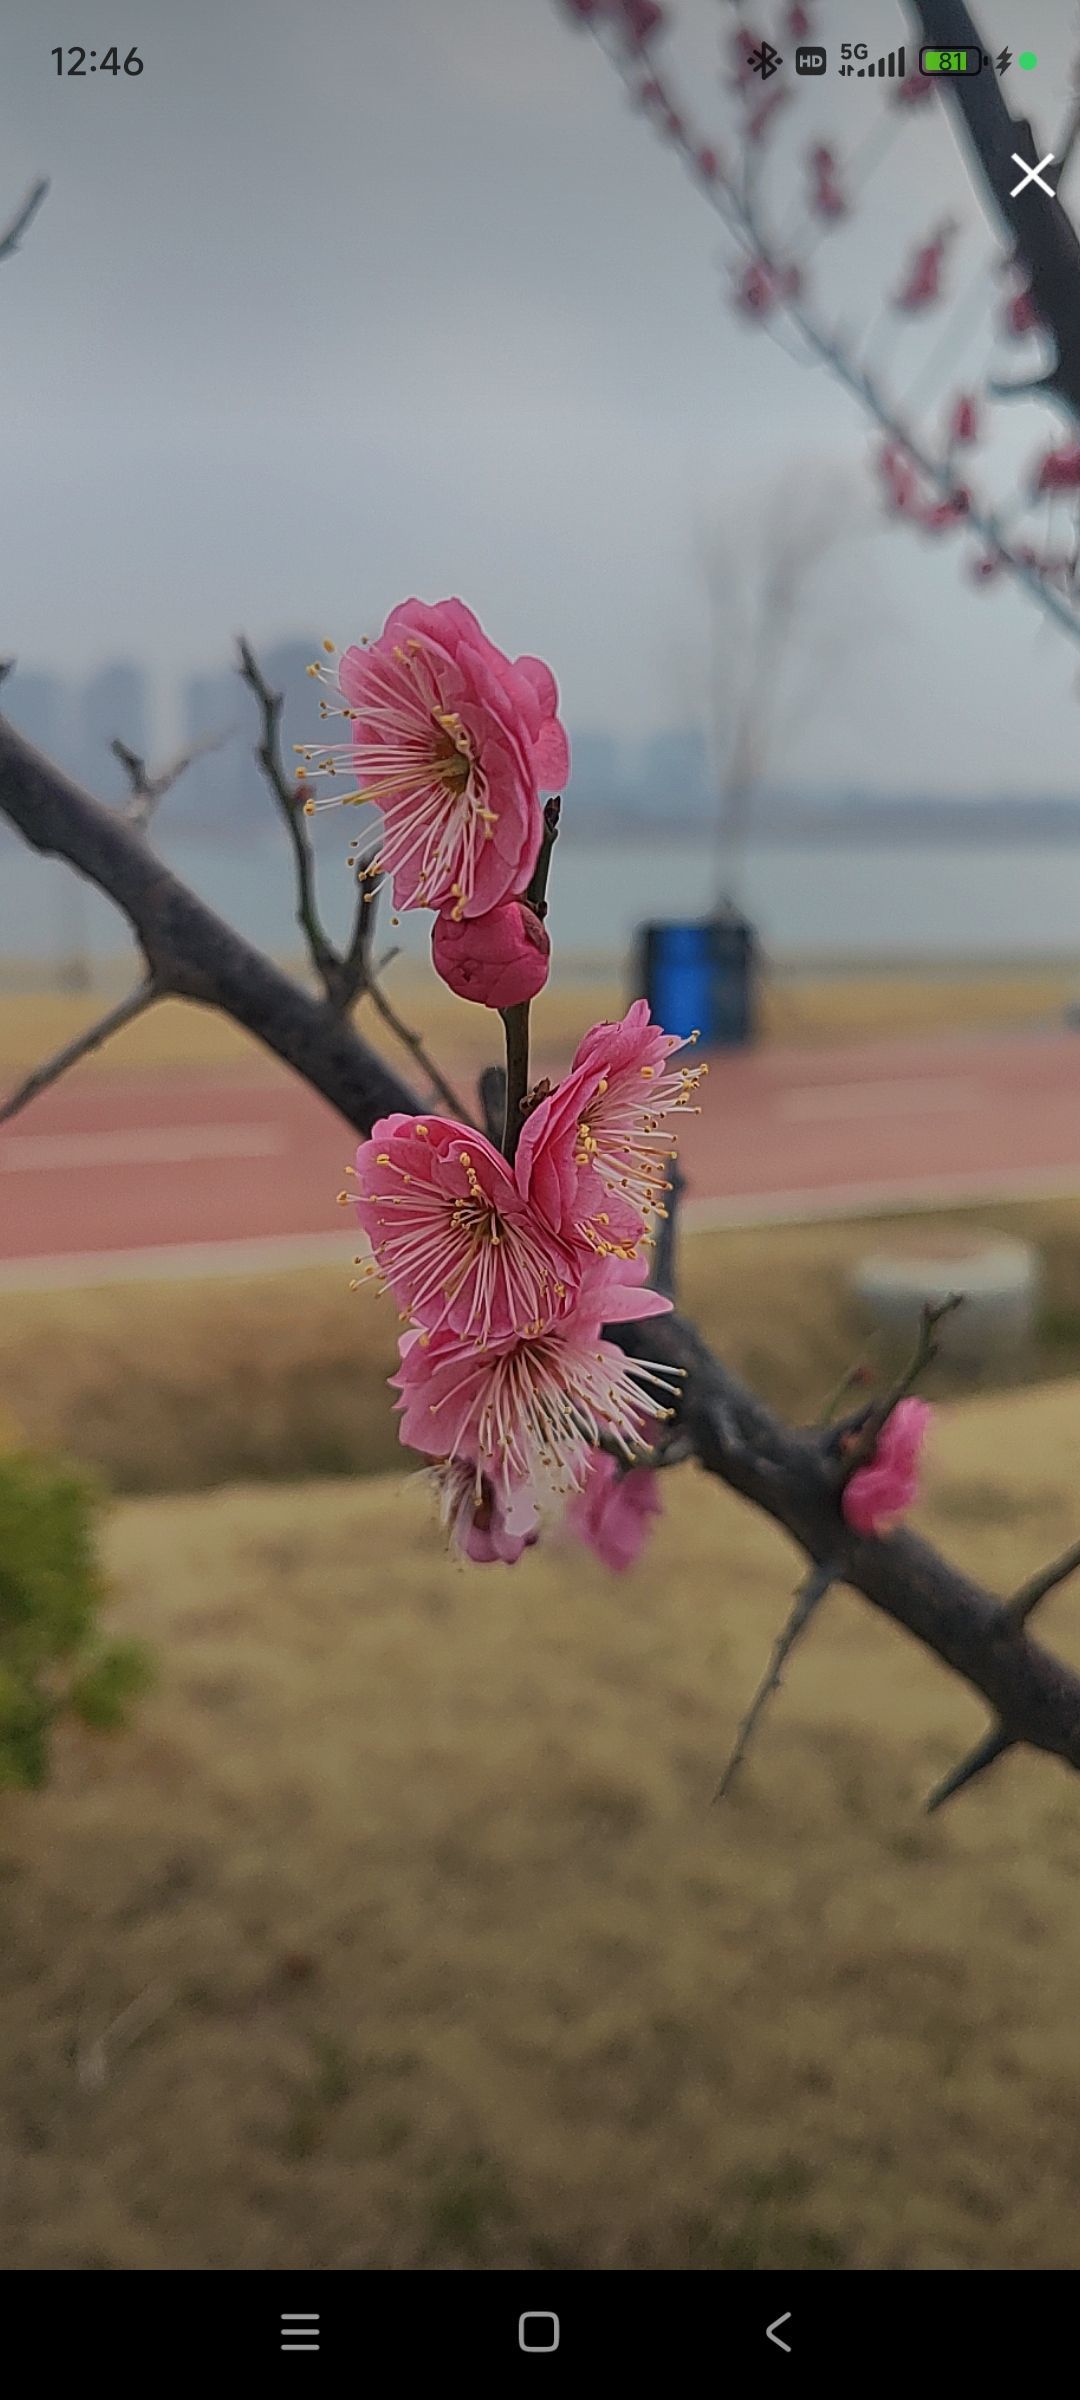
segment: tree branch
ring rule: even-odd
[[[118,738],[111,742],[110,749],[127,774],[131,790],[131,798],[125,811],[128,821],[143,830],[148,826],[160,800],[197,758],[219,750],[229,738],[228,731],[202,738],[179,753],[170,764],[155,776],[150,775],[144,759]]]
[[[906,1529],[883,1538],[858,1535],[845,1523],[839,1503],[835,1428],[790,1429],[711,1352],[689,1320],[676,1314],[608,1330],[628,1355],[683,1371],[673,1428],[703,1466],[787,1531],[812,1568],[827,1569],[909,1633],[987,1700],[993,1717],[995,1756],[1020,1743],[1056,1756],[1080,1771],[1080,1676],[1033,1640],[1013,1607],[969,1579]],[[137,830],[79,789],[0,718],[0,811],[36,850],[65,859],[106,893],[128,916],[156,988],[216,1008],[250,1032],[328,1100],[355,1132],[366,1136],[376,1118],[393,1110],[418,1113],[417,1098],[328,1006],[303,990],[232,930],[157,859]],[[1051,1582],[1067,1571],[1071,1552],[1048,1573]]]
[[[134,1020],[165,995],[165,989],[154,976],[148,975],[128,996],[48,1060],[36,1068],[0,1105],[0,1124],[8,1121],[80,1060],[101,1046],[115,1033]]]
[[[26,198],[7,227],[0,235],[0,261],[14,254],[31,222],[49,190],[48,178],[40,178],[32,187]]]
[[[882,1538],[857,1534],[843,1519],[827,1437],[818,1429],[803,1434],[786,1426],[711,1352],[685,1317],[675,1316],[607,1330],[629,1355],[684,1368],[684,1379],[675,1420],[688,1434],[699,1463],[784,1528],[816,1568],[827,1569],[909,1633],[988,1701],[997,1727],[1010,1745],[1023,1744],[1059,1757],[1080,1772],[1080,1677],[1011,1622],[1008,1605],[970,1579],[906,1528]]]
[[[995,74],[945,78],[945,99],[957,109],[987,202],[1003,224],[1012,245],[1026,267],[1035,307],[1056,345],[1057,362],[1043,388],[1053,390],[1080,424],[1080,241],[1062,202],[1029,184],[1015,199],[1010,195],[1019,178],[1013,162],[1013,151],[1032,159],[1045,154],[1026,119],[1014,119],[1009,112],[1002,82]],[[909,0],[926,41],[948,48],[986,48],[965,0]]]
[[[218,1009],[250,1032],[322,1094],[358,1130],[366,1134],[377,1117],[395,1110],[415,1112],[417,1099],[355,1031],[228,926],[155,855],[136,828],[75,785],[0,716],[0,811],[38,852],[63,858],[111,898],[127,917],[158,989]]]

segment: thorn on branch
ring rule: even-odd
[[[927,1814],[935,1813],[960,1791],[979,1777],[1016,1745],[1013,1738],[1000,1728],[993,1728],[959,1765],[936,1786],[927,1799],[925,1806]]]
[[[1023,1584],[1005,1605],[1003,1614],[1010,1626],[1016,1630],[1021,1630],[1043,1598],[1080,1569],[1080,1542],[1074,1542],[1058,1558]]]
[[[749,1747],[758,1723],[772,1694],[780,1688],[787,1659],[834,1580],[835,1570],[832,1564],[813,1568],[800,1586],[788,1617],[774,1648],[766,1673],[755,1693],[749,1709],[739,1728],[733,1749],[712,1796],[714,1803],[726,1796]]]

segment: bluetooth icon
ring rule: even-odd
[[[767,80],[783,63],[781,55],[770,42],[764,41],[748,54],[748,63],[752,71],[761,76],[762,80]]]

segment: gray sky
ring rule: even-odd
[[[507,649],[538,649],[555,665],[573,724],[641,733],[683,717],[699,686],[703,604],[694,559],[701,514],[734,511],[790,462],[861,461],[867,444],[853,405],[726,306],[720,230],[670,154],[629,111],[608,64],[548,0],[119,0],[100,13],[74,0],[7,0],[0,217],[40,172],[54,187],[19,256],[0,267],[1,549],[0,649],[77,674],[116,654],[145,658],[163,693],[189,669],[223,663],[240,625],[264,640],[309,626],[346,641],[375,628],[398,597],[460,591]],[[893,532],[833,571],[836,614],[853,618],[848,668],[777,766],[792,777],[893,788],[1076,788],[1080,735],[1076,656],[1018,597],[967,589],[957,548]],[[966,219],[956,267],[977,360],[987,348],[977,277],[990,246],[941,108],[895,148],[819,274],[830,316],[868,329],[910,246],[947,206]],[[1009,84],[1052,143],[1065,92],[1072,0],[986,0],[986,37],[1038,48],[1040,69]],[[826,132],[847,152],[883,112],[881,86],[804,82],[778,139],[780,195],[808,142]],[[716,0],[680,0],[681,33],[661,55],[697,99],[706,134],[723,125],[716,39],[729,14]],[[909,29],[894,0],[822,0],[816,16],[825,38],[864,30],[874,52]],[[95,39],[141,50],[142,77],[57,78],[51,46]],[[1025,402],[999,414],[1003,489],[1056,427]],[[887,372],[906,392],[940,326],[894,342]]]

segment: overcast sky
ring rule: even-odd
[[[752,541],[755,497],[781,470],[866,460],[858,411],[828,381],[734,318],[726,301],[720,230],[671,154],[628,109],[611,67],[550,0],[119,0],[92,11],[83,0],[6,0],[0,218],[41,172],[53,188],[20,253],[1,266],[0,650],[77,674],[122,654],[144,658],[163,696],[190,669],[224,663],[239,626],[265,639],[308,628],[354,639],[405,594],[462,592],[507,649],[538,649],[556,666],[571,724],[639,734],[686,717],[698,694],[703,602],[695,556],[703,515],[732,521]],[[1077,656],[1015,595],[967,588],[956,549],[889,532],[831,566],[827,608],[851,634],[847,665],[777,764],[797,779],[892,788],[1078,788]],[[941,106],[934,105],[891,151],[819,276],[825,313],[868,332],[912,242],[949,206],[966,220],[954,272],[971,337],[928,388],[947,389],[987,347],[979,274],[992,249]],[[1037,47],[1041,66],[1006,87],[1052,144],[1062,114],[1073,0],[986,0],[986,38]],[[830,77],[802,84],[777,140],[780,222],[799,214],[786,182],[809,141],[825,132],[845,154],[872,134],[884,91]],[[706,135],[722,126],[718,39],[731,14],[718,0],[680,0],[681,33],[660,54],[695,99]],[[855,30],[883,49],[911,28],[894,0],[822,0],[816,18],[832,48]],[[1054,422],[1025,402],[999,413],[1002,489],[1054,432]],[[58,79],[51,48],[79,42],[141,51],[144,74]],[[882,371],[906,394],[942,327],[893,339]]]

